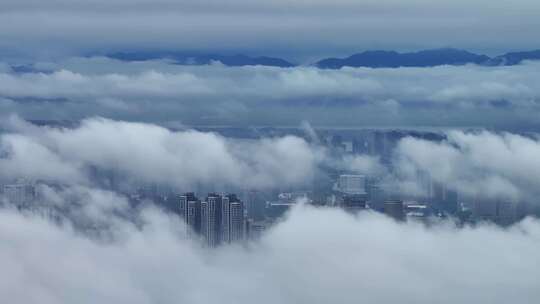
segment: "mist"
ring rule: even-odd
[[[312,67],[278,68],[257,66],[251,67],[226,67],[218,63],[205,66],[178,66],[165,61],[127,63],[103,58],[82,59],[78,58],[53,63],[37,63],[35,73],[0,73],[0,107],[4,113],[16,113],[26,119],[53,120],[77,120],[97,116],[120,120],[151,122],[160,124],[253,126],[297,126],[308,120],[313,126],[388,127],[413,128],[421,126],[453,128],[471,127],[510,130],[535,130],[539,129],[538,108],[540,89],[536,81],[539,66],[534,61],[511,67],[449,66],[426,68],[371,69],[367,68],[344,68],[340,70],[321,70]]]

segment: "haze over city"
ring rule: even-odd
[[[540,2],[532,0],[503,1],[295,0],[252,1],[116,0],[0,0],[0,260],[0,301],[5,303],[401,303],[539,303],[540,264],[540,42]]]

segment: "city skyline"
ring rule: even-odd
[[[323,304],[332,303],[429,304],[540,303],[539,272],[540,232],[540,7],[539,0],[197,0],[0,0],[0,269],[0,302],[12,304],[156,304],[255,304]]]

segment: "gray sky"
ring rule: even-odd
[[[367,49],[388,49],[409,50],[450,46],[496,54],[511,50],[540,48],[537,31],[540,26],[540,2],[533,0],[496,1],[476,0],[433,1],[423,0],[402,1],[394,0],[373,0],[301,1],[291,0],[257,1],[238,0],[226,1],[117,0],[107,1],[55,0],[51,1],[5,0],[0,5],[0,48],[5,56],[38,56],[47,58],[84,52],[98,52],[131,49],[166,49],[226,51],[276,55],[303,61],[330,55],[344,55]]]

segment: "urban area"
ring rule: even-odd
[[[328,208],[340,208],[349,213],[377,212],[399,221],[418,221],[428,224],[443,220],[453,220],[459,225],[464,225],[487,221],[499,225],[508,226],[528,215],[539,215],[537,207],[522,201],[462,195],[447,185],[433,181],[428,174],[420,175],[417,183],[424,187],[421,196],[401,193],[395,189],[390,189],[380,178],[366,174],[360,174],[339,168],[326,167],[306,188],[272,189],[259,190],[201,185],[193,189],[175,189],[171,186],[152,183],[142,183],[128,189],[121,186],[120,176],[113,171],[94,169],[95,180],[101,188],[119,193],[126,198],[134,208],[141,204],[153,204],[180,218],[185,225],[185,234],[187,238],[199,240],[208,247],[260,238],[263,233],[285,216],[290,209],[299,204],[307,204]],[[346,130],[319,130],[320,143],[336,155],[377,155],[385,166],[392,168],[392,152],[399,140],[405,137],[415,137],[436,141],[444,140],[444,133],[433,131],[371,130]],[[14,206],[21,210],[42,213],[49,217],[60,218],[69,212],[66,208],[41,204],[39,186],[46,182],[38,181],[19,180],[2,184],[1,193],[3,206]],[[287,135],[291,134],[308,138],[298,129],[261,128],[257,129],[221,128],[202,130],[220,133],[225,136],[244,139]],[[48,186],[60,188],[63,186],[48,183]]]

